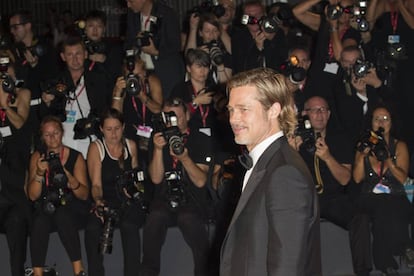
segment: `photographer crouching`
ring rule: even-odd
[[[27,194],[29,199],[34,202],[35,210],[33,217],[33,223],[31,231],[30,247],[33,269],[36,276],[43,275],[43,268],[45,265],[46,255],[48,246],[49,234],[52,230],[56,229],[64,247],[67,252],[72,263],[74,273],[78,276],[86,275],[82,264],[80,242],[77,223],[79,219],[77,212],[73,204],[76,199],[86,200],[88,196],[87,177],[85,161],[80,153],[62,144],[63,130],[63,126],[59,118],[52,116],[46,116],[42,121],[40,127],[40,135],[42,144],[41,149],[34,152],[30,160],[29,182],[27,188]]]
[[[155,128],[156,132],[153,136],[153,149],[149,169],[149,174],[156,187],[154,199],[150,207],[150,212],[145,223],[143,235],[143,269],[140,275],[159,275],[160,269],[160,255],[168,227],[176,224],[179,228],[192,251],[194,260],[194,275],[207,275],[208,240],[203,211],[205,207],[204,203],[207,196],[207,191],[205,187],[209,165],[209,153],[205,151],[205,147],[199,147],[206,144],[206,135],[200,135],[198,131],[188,128],[189,113],[184,102],[179,97],[165,102],[163,112],[158,114],[160,126]]]
[[[110,254],[112,250],[112,239],[115,226],[119,226],[121,236],[124,261],[124,276],[139,275],[140,248],[140,240],[139,229],[144,223],[146,204],[144,198],[144,173],[137,169],[138,165],[137,147],[134,141],[123,137],[125,125],[122,113],[115,109],[108,109],[101,117],[100,129],[104,137],[95,141],[89,147],[87,159],[88,169],[92,184],[92,197],[96,207],[95,212],[90,215],[86,229],[85,242],[88,259],[88,276],[101,276],[105,275],[103,263],[103,254]]]

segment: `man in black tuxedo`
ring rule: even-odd
[[[228,84],[230,95],[228,106],[231,126],[235,136],[236,143],[246,146],[250,154],[243,162],[252,167],[247,170],[243,183],[243,190],[222,246],[220,272],[221,276],[257,275],[304,276],[321,275],[319,216],[317,197],[312,178],[303,160],[289,145],[285,136],[292,133],[296,123],[293,99],[288,91],[284,77],[269,69],[260,68],[241,73],[235,76]]]

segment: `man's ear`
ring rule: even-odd
[[[62,61],[66,62],[66,61],[63,51],[62,53],[61,51],[60,56],[62,60]]]
[[[269,108],[268,112],[269,118],[274,119],[274,118],[278,118],[281,111],[281,106],[279,102],[275,102],[275,104],[274,102],[270,108]]]

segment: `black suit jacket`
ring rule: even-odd
[[[288,145],[286,138],[282,137],[278,139],[268,147],[259,159],[254,168],[237,206],[223,244],[221,253],[220,276],[262,276],[266,275],[291,276],[308,276],[321,275],[319,215],[317,197],[311,175],[299,154]]]

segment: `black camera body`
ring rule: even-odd
[[[308,152],[312,154],[314,154],[316,150],[316,140],[320,137],[320,133],[319,132],[315,135],[314,129],[313,128],[307,115],[305,115],[298,118],[298,125],[296,129],[295,130],[295,136],[299,136],[301,137],[303,142],[301,146],[302,147]]]
[[[73,87],[69,87],[65,81],[60,79],[51,79],[41,83],[40,85],[42,92],[56,96],[52,103],[50,107],[50,111],[51,115],[57,116],[62,122],[66,121],[67,116],[66,115],[66,105],[68,98],[69,100],[69,95]]]
[[[169,147],[172,149],[173,153],[177,155],[181,155],[184,151],[185,146],[184,145],[184,139],[183,141],[184,135],[180,131],[177,125],[177,118],[174,112],[163,112],[153,115],[152,120],[155,132],[162,132],[163,136],[168,143]]]
[[[135,50],[131,49],[126,51],[125,62],[126,60],[126,68],[128,71],[127,75],[124,77],[126,82],[126,86],[125,91],[129,96],[137,96],[140,92],[142,89],[142,85],[140,77],[134,74],[133,72],[135,68]]]
[[[100,119],[94,112],[90,112],[88,116],[85,118],[78,119],[75,124],[73,129],[74,131],[74,139],[84,139],[93,135],[97,135],[99,132],[99,127]]]
[[[266,32],[267,33],[274,33],[278,31],[279,27],[282,23],[282,21],[278,16],[278,14],[271,14],[268,16],[263,16],[259,19],[256,18],[248,15],[243,15],[241,20],[241,24],[244,25],[252,25],[257,24],[259,25],[261,30]]]
[[[224,6],[220,4],[218,0],[208,0],[203,2],[198,6],[193,7],[188,13],[191,14],[195,13],[198,17],[200,14],[211,13],[217,17],[218,18],[219,18],[225,14],[225,10]]]
[[[113,246],[112,247],[114,229],[115,225],[119,218],[119,213],[117,209],[107,206],[99,206],[97,209],[97,213],[101,216],[102,216],[104,221],[103,226],[102,234],[101,234],[99,246],[99,252],[102,254],[111,254]]]
[[[0,57],[0,80],[2,80],[2,87],[3,91],[10,94],[14,94],[15,88],[15,83],[12,77],[7,73],[9,64],[10,64],[10,58],[8,57]]]
[[[383,136],[384,129],[380,127],[377,131],[369,130],[365,131],[357,144],[357,150],[361,152],[364,152],[366,148],[370,148],[370,153],[374,154],[378,161],[385,161],[389,156],[388,148],[385,140]]]
[[[123,194],[124,188],[128,194],[132,197],[132,201],[137,204],[140,210],[144,213],[148,211],[148,204],[144,198],[145,192],[145,171],[137,169],[133,169],[124,172],[116,178],[116,183],[119,194]],[[129,202],[127,200],[127,205]]]
[[[358,5],[354,7],[352,13],[353,15],[356,19],[357,25],[357,29],[361,32],[365,32],[369,31],[370,25],[369,27],[369,23],[366,18],[367,8],[367,1],[365,0],[360,0],[359,2],[358,0]]]
[[[357,59],[355,63],[352,68],[354,74],[356,78],[362,78],[366,76],[369,73],[370,69],[374,68],[374,66],[371,62],[360,59]]]
[[[47,48],[41,43],[36,39],[32,42],[32,44],[31,46],[27,46],[22,42],[18,43],[16,46],[16,48],[18,52],[21,57],[24,57],[24,53],[28,50],[33,56],[41,57],[45,56],[47,52]]]
[[[172,209],[176,209],[177,207],[185,205],[187,202],[187,197],[185,191],[184,183],[182,181],[182,177],[181,172],[177,171],[167,171],[169,172],[165,172],[164,177],[165,180],[167,185],[167,200],[169,205]]]
[[[156,40],[156,37],[158,33],[158,31],[161,25],[161,18],[151,15],[149,18],[149,22],[150,26],[148,31],[141,32],[136,36],[135,43],[136,47],[139,49],[143,47],[151,45],[150,44],[150,38],[153,40]],[[153,42],[156,43],[155,41]]]
[[[307,73],[305,69],[299,66],[299,59],[295,56],[291,56],[286,62],[282,64],[280,69],[283,75],[284,74],[288,78],[290,82],[297,85],[298,84],[305,80],[306,76]]]
[[[59,153],[49,152],[49,154],[45,157],[44,161],[48,162],[49,169],[47,190],[43,198],[43,209],[46,214],[53,214],[59,206],[63,206],[67,204],[70,199],[70,190],[67,185],[68,179],[65,173],[62,165],[60,159]]]
[[[208,47],[209,51],[210,58],[214,65],[219,66],[217,65],[222,65],[224,62],[224,56],[218,41],[214,40],[213,40],[208,43],[204,44],[204,45]]]
[[[327,6],[327,10],[326,15],[330,20],[336,20],[340,18],[344,11],[343,12],[343,7],[339,4],[330,4]]]

